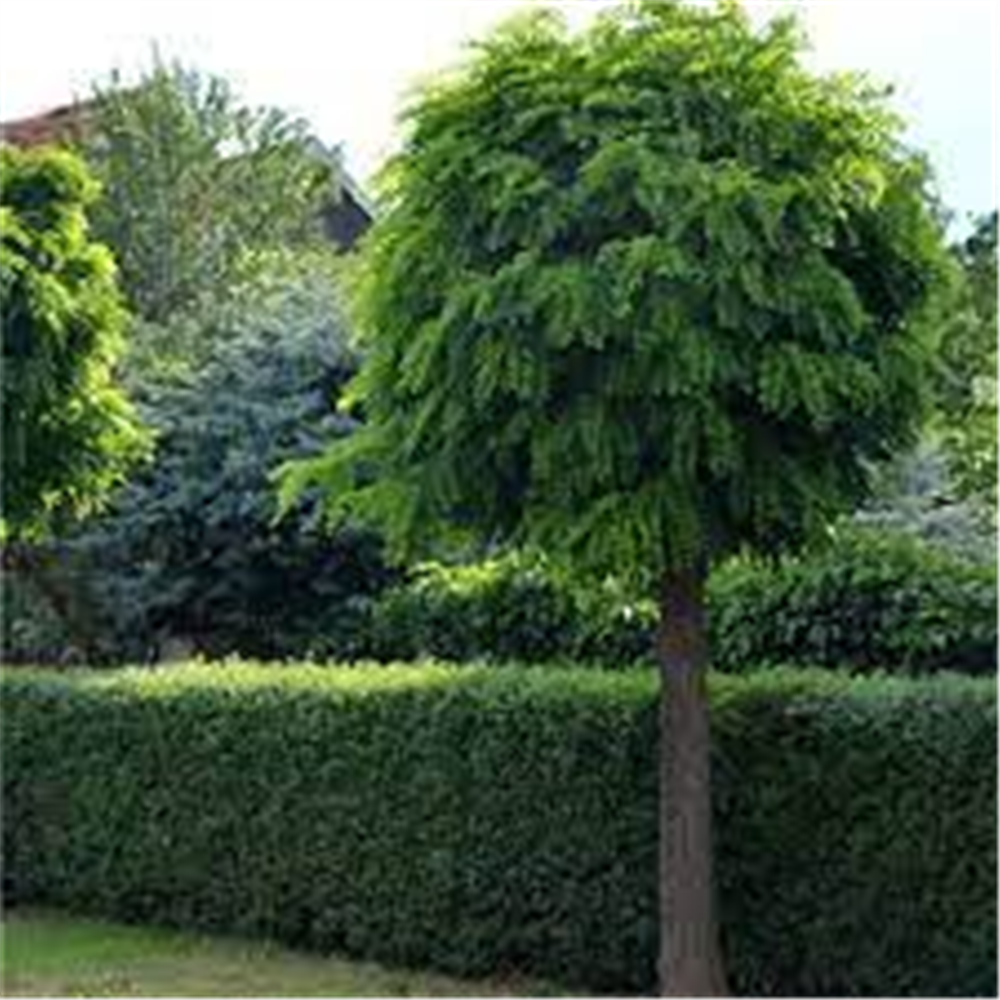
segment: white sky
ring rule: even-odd
[[[461,57],[461,43],[532,0],[0,0],[0,117],[6,119],[33,114],[89,93],[91,83],[117,66],[129,76],[148,64],[154,41],[164,55],[228,77],[248,102],[277,105],[308,118],[323,141],[343,144],[350,169],[364,182],[392,147],[395,116],[411,81]],[[818,67],[864,69],[897,87],[896,105],[911,122],[911,140],[931,156],[946,203],[962,216],[996,207],[993,137],[995,121],[997,0],[745,0],[757,15],[792,8],[802,11]],[[579,22],[605,0],[563,0],[558,4]]]

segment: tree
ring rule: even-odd
[[[70,614],[63,587],[51,585],[50,560],[33,542],[50,534],[58,525],[99,508],[146,450],[148,439],[128,398],[116,383],[116,366],[123,348],[122,331],[127,318],[117,284],[114,263],[107,249],[90,238],[86,213],[98,190],[81,161],[68,153],[48,150],[27,152],[6,148],[0,150],[0,330],[2,334],[2,478],[0,482],[0,531],[4,569],[33,582],[60,615]]]
[[[316,452],[330,436],[349,433],[355,422],[334,412],[334,399],[358,363],[345,331],[333,252],[328,249],[257,277],[226,304],[204,305],[200,315],[188,314],[147,335],[150,341],[198,341],[202,344],[199,368],[163,367],[127,372],[138,407],[157,437],[156,461],[131,478],[104,513],[62,536],[57,543],[64,595],[60,611],[72,645],[91,659],[136,661],[184,646],[205,654],[282,658],[322,650],[324,626],[342,633],[358,603],[389,580],[378,542],[372,532],[344,530],[331,539],[320,530],[313,501],[302,503],[296,523],[274,524],[275,496],[267,475],[274,466],[296,454]],[[18,631],[28,639],[46,636],[25,619],[45,615],[24,607]]]
[[[266,251],[322,240],[320,209],[335,191],[334,166],[320,154],[306,124],[272,108],[253,109],[240,103],[224,79],[158,61],[137,87],[123,87],[116,77],[107,88],[99,88],[82,138],[82,150],[103,186],[104,196],[95,215],[95,231],[112,247],[120,265],[123,285],[134,310],[143,320],[160,323],[182,311],[196,309],[206,297],[219,298],[267,264]]]
[[[2,526],[4,539],[17,542],[43,535],[61,515],[82,515],[100,505],[144,450],[146,439],[134,409],[115,381],[115,367],[123,348],[122,331],[127,317],[117,286],[113,259],[107,249],[89,237],[86,212],[97,196],[97,187],[80,160],[68,153],[48,150],[25,152],[6,147],[0,151],[0,314],[3,349],[2,413]]]
[[[710,562],[746,547],[766,552],[801,541],[866,495],[869,465],[911,441],[922,410],[929,335],[918,319],[945,268],[939,228],[926,193],[926,166],[904,148],[882,93],[857,77],[813,77],[800,64],[802,40],[794,22],[780,18],[756,32],[736,3],[705,9],[660,1],[624,6],[575,36],[544,11],[516,20],[479,45],[467,65],[425,89],[408,110],[406,143],[384,175],[384,208],[363,251],[354,301],[365,362],[348,395],[367,421],[357,433],[317,458],[284,470],[285,501],[313,483],[329,489],[329,517],[362,517],[381,523],[398,551],[458,537],[538,547],[579,571],[624,577],[658,596],[660,611],[661,988],[665,995],[715,995],[726,991],[713,907],[704,581]]]
[[[877,487],[872,501],[854,515],[858,520],[912,533],[974,561],[994,561],[997,493],[997,217],[995,212],[977,220],[970,235],[950,248],[955,265],[946,295],[941,295],[930,320],[939,329],[940,342],[934,376],[935,405],[916,449],[896,456],[877,471]]]
[[[333,288],[325,261],[333,252],[322,230],[322,211],[336,194],[336,165],[311,137],[306,124],[273,109],[251,109],[239,101],[224,80],[158,60],[137,86],[125,88],[116,77],[82,108],[77,144],[101,183],[102,197],[91,206],[94,228],[117,256],[123,292],[133,308],[122,374],[148,423],[158,430],[157,462],[123,492],[104,518],[68,528],[22,552],[35,567],[29,591],[44,590],[43,612],[55,609],[73,647],[89,660],[113,655],[123,634],[146,650],[144,623],[153,619],[165,630],[188,622],[199,600],[221,625],[216,639],[232,638],[241,606],[244,628],[264,620],[247,596],[250,578],[288,586],[293,571],[310,584],[296,587],[298,609],[331,585],[329,569],[338,546],[308,538],[306,527],[269,531],[268,450],[296,417],[320,419],[330,400],[317,404],[315,384],[323,381],[323,353],[337,353],[344,339],[329,289],[325,297],[304,290],[299,265],[307,256]],[[202,524],[202,500],[222,530],[197,536],[206,544],[225,545],[226,557],[234,561],[223,585],[220,549],[199,550],[193,526]],[[263,450],[246,447],[245,420],[265,424],[256,441]],[[287,328],[303,320],[309,294],[313,311],[308,330]],[[205,456],[225,453],[236,466],[218,467]],[[247,383],[251,355],[257,381]],[[236,364],[241,348],[248,352],[243,367]],[[222,629],[223,608],[234,612]],[[39,606],[26,597],[20,607]]]
[[[963,560],[975,563],[996,562],[995,529],[990,523],[994,516],[993,509],[984,505],[982,495],[962,496],[956,491],[953,459],[942,443],[940,425],[934,429],[941,417],[932,417],[930,427],[916,447],[876,470],[873,479],[875,486],[872,498],[852,516],[856,523],[914,536],[936,548],[944,549]]]
[[[939,381],[940,421],[943,441],[959,495],[976,501],[988,514],[988,522],[995,523],[997,487],[997,216],[995,212],[978,220],[973,233],[954,250],[962,271],[962,281],[955,301],[951,302],[942,337],[942,367]]]

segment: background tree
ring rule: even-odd
[[[942,369],[940,381],[940,399],[942,436],[958,495],[978,501],[992,526],[996,517],[997,485],[997,216],[995,212],[978,220],[973,232],[955,250],[963,278],[956,300],[951,306],[942,335]]]
[[[756,33],[735,3],[705,10],[676,3],[639,3],[610,13],[584,34],[570,37],[552,14],[538,13],[512,23],[480,45],[467,65],[424,91],[409,108],[405,146],[385,174],[385,204],[363,256],[356,300],[365,360],[350,396],[367,418],[363,428],[320,458],[286,470],[285,500],[312,483],[329,489],[329,514],[377,520],[402,552],[437,534],[538,547],[583,572],[624,576],[659,597],[661,677],[661,986],[665,995],[713,995],[726,990],[713,915],[704,582],[709,563],[744,546],[765,551],[806,538],[866,495],[869,465],[910,442],[921,413],[927,345],[917,319],[943,268],[940,233],[927,204],[925,166],[905,149],[881,93],[857,78],[810,76],[799,62],[802,40],[793,22],[778,19]]]
[[[222,298],[230,288],[267,266],[267,252],[322,241],[320,208],[335,194],[335,169],[309,133],[307,124],[273,108],[251,108],[240,102],[224,79],[158,60],[138,85],[126,88],[116,76],[108,87],[99,87],[82,141],[84,154],[103,186],[104,194],[95,216],[95,230],[115,251],[130,304],[141,319],[158,324],[184,310],[196,309],[205,297]]]
[[[145,438],[131,404],[115,382],[115,366],[123,347],[122,332],[127,318],[116,281],[114,262],[107,249],[90,238],[86,213],[98,194],[96,185],[81,162],[69,153],[52,151],[25,152],[5,147],[0,153],[0,322],[3,348],[2,411],[2,528],[6,539],[25,540],[45,533],[59,516],[84,514],[101,503],[143,451]]]
[[[877,470],[878,485],[873,500],[855,515],[858,520],[914,534],[974,561],[995,561],[997,458],[997,262],[996,249],[997,221],[996,212],[978,219],[971,234],[950,249],[956,265],[947,295],[942,295],[931,320],[939,329],[940,343],[935,370],[935,405],[916,449],[901,454]]]
[[[357,602],[388,580],[377,537],[370,531],[341,530],[332,540],[319,530],[314,502],[305,500],[295,523],[274,524],[275,499],[268,473],[292,456],[317,452],[325,438],[351,433],[356,421],[335,413],[335,397],[357,364],[341,313],[334,263],[327,257],[312,257],[290,270],[259,277],[228,304],[182,320],[210,347],[197,371],[169,371],[143,379],[136,397],[160,437],[156,464],[125,487],[112,509],[72,542],[92,600],[101,610],[114,656],[142,657],[176,638],[211,656],[234,653],[269,658],[303,655],[320,650],[324,632],[343,630]]]
[[[200,314],[187,314],[157,330],[157,337],[200,341],[200,367],[162,366],[127,372],[139,409],[157,435],[156,461],[131,478],[107,510],[44,548],[59,559],[59,577],[47,580],[48,592],[60,591],[59,621],[52,622],[49,601],[31,601],[31,594],[12,594],[7,639],[8,654],[36,662],[53,656],[129,662],[195,651],[211,655],[239,654],[264,658],[321,655],[332,644],[345,653],[369,598],[390,579],[373,532],[344,529],[332,538],[320,530],[315,503],[305,500],[294,523],[274,524],[275,501],[269,470],[293,455],[315,453],[329,436],[350,433],[356,421],[335,414],[333,400],[357,364],[342,317],[335,259],[326,253],[302,258],[258,276],[225,303],[203,304]]]
[[[120,258],[124,290],[134,307],[122,373],[147,422],[159,431],[155,461],[99,520],[65,530],[30,549],[37,572],[8,605],[6,647],[92,661],[147,654],[178,633],[212,651],[275,655],[308,642],[303,623],[344,611],[347,590],[371,585],[382,565],[370,534],[329,540],[302,524],[273,529],[267,462],[288,457],[293,441],[308,450],[308,434],[294,432],[295,420],[327,426],[333,390],[353,363],[338,303],[333,247],[322,229],[323,212],[336,196],[336,165],[310,136],[307,126],[272,108],[249,109],[220,78],[158,60],[137,86],[125,89],[117,79],[99,89],[77,138],[103,184],[103,197],[94,206],[97,227]]]
[[[46,553],[31,543],[52,533],[58,525],[100,507],[146,449],[147,438],[128,399],[116,383],[116,364],[123,346],[122,331],[127,318],[116,281],[114,263],[106,248],[90,239],[86,214],[98,191],[82,162],[66,152],[46,151],[23,152],[5,147],[0,152],[0,330],[2,334],[2,477],[0,481],[0,540],[3,544],[5,628],[11,579],[34,579],[56,612],[69,613],[63,588],[47,586],[51,576]]]
[[[852,515],[855,522],[890,533],[901,533],[918,538],[935,548],[944,549],[967,562],[996,564],[995,528],[993,524],[995,512],[985,493],[968,491],[968,479],[963,485],[956,482],[956,463],[949,439],[952,433],[961,433],[962,427],[945,424],[940,413],[933,416],[916,448],[901,455],[873,472],[875,490],[871,500]]]

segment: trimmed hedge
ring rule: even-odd
[[[233,664],[97,674],[12,673],[3,679],[4,870],[9,897],[134,919],[271,937],[298,945],[472,975],[521,969],[571,984],[620,992],[648,990],[653,982],[655,945],[655,679],[644,672],[503,671],[456,667],[274,668]],[[775,672],[712,681],[723,936],[733,983],[742,995],[996,995],[996,701],[992,681],[957,677],[848,680],[840,674]]]

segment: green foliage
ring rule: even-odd
[[[776,561],[745,557],[722,562],[709,577],[707,594],[713,663],[718,670],[744,673],[775,663],[830,667],[853,671],[995,673],[997,652],[996,564],[976,564],[897,532],[863,529],[844,524],[822,543]],[[560,661],[618,670],[653,657],[656,610],[651,602],[632,599],[609,581],[600,587],[576,585],[542,561],[510,556],[471,565],[426,564],[404,581],[374,598],[365,614],[330,634],[325,648],[334,655],[404,661],[426,656],[458,660],[488,660],[494,663]]]
[[[71,647],[91,658],[147,657],[167,638],[179,634],[195,648],[271,656],[305,652],[318,618],[341,611],[347,598],[372,586],[383,568],[372,534],[346,530],[333,540],[323,539],[307,509],[300,524],[274,528],[269,463],[317,451],[317,435],[341,435],[351,422],[332,416],[333,395],[355,366],[344,333],[330,246],[320,232],[320,211],[335,193],[330,160],[308,135],[304,125],[272,110],[241,106],[223,81],[158,62],[137,88],[123,89],[116,81],[90,105],[82,147],[104,186],[96,207],[96,227],[119,256],[125,290],[137,310],[123,375],[160,441],[155,466],[119,497],[108,517],[31,552],[32,571],[64,555],[75,567],[38,599],[37,581],[25,582],[4,627],[18,657],[51,649],[51,613],[57,610]],[[87,611],[76,623],[64,620],[77,607]]]
[[[979,220],[973,234],[955,251],[964,274],[964,281],[944,323],[942,339],[942,367],[939,389],[943,441],[948,451],[959,494],[980,500],[991,524],[995,524],[997,493],[997,217],[995,212]]]
[[[16,663],[57,664],[64,662],[73,647],[72,637],[66,623],[31,578],[6,571],[0,578],[0,649],[3,653],[3,662],[8,665]]]
[[[125,88],[116,77],[97,91],[82,149],[103,185],[104,196],[95,215],[96,232],[114,249],[130,304],[142,319],[155,323],[176,319],[178,313],[204,308],[204,300],[223,298],[267,264],[267,251],[321,240],[320,209],[335,194],[334,168],[310,136],[306,124],[272,108],[252,108],[242,104],[225,81],[176,64],[166,65],[157,60],[137,86]]]
[[[844,527],[828,540],[799,555],[770,563],[752,559],[734,560],[716,570],[709,583],[715,667],[738,672],[762,663],[794,663],[865,670],[887,668],[916,673],[948,670],[969,673],[995,673],[997,664],[997,566],[972,564],[901,534]]]
[[[121,337],[126,318],[117,286],[114,263],[106,248],[90,239],[86,214],[97,195],[97,187],[81,161],[67,153],[48,150],[24,152],[6,147],[0,150],[0,324],[2,328],[2,512],[0,537],[25,538],[45,532],[60,514],[80,515],[99,505],[144,450],[145,439],[133,409],[115,381],[115,366],[123,346]]]
[[[878,470],[876,490],[870,502],[854,514],[853,519],[858,524],[906,534],[943,549],[966,561],[990,564],[996,564],[996,532],[983,505],[981,495],[960,496],[954,484],[954,461],[940,442],[931,435],[910,452],[902,455]]]
[[[275,501],[268,470],[291,456],[315,452],[328,436],[349,433],[354,422],[333,412],[337,393],[356,365],[341,315],[335,265],[330,253],[300,259],[298,270],[276,270],[241,288],[238,298],[164,325],[155,335],[163,341],[202,338],[200,367],[129,368],[142,412],[159,437],[155,462],[121,491],[108,512],[60,540],[63,564],[76,566],[71,589],[76,601],[86,600],[96,634],[89,653],[115,660],[149,658],[174,639],[214,656],[234,652],[270,658],[308,654],[319,636],[341,633],[357,615],[354,605],[388,581],[378,541],[370,532],[346,529],[331,538],[319,529],[314,501],[304,497],[297,521],[274,525]],[[146,345],[156,344],[153,333],[147,332]]]
[[[466,66],[426,89],[409,108],[407,140],[384,177],[384,206],[361,256],[355,304],[366,360],[350,396],[367,417],[363,430],[319,459],[286,470],[285,497],[313,483],[330,490],[329,517],[355,515],[383,523],[397,548],[406,550],[442,523],[491,542],[534,543],[554,558],[645,584],[699,552],[718,557],[747,544],[767,548],[799,537],[865,495],[868,465],[908,443],[921,410],[928,345],[918,319],[947,267],[937,224],[928,208],[924,165],[907,151],[881,93],[856,78],[812,76],[800,63],[801,38],[792,21],[778,19],[756,32],[738,4],[704,7],[658,2],[623,5],[581,35],[568,34],[554,14],[532,11],[481,43]]]
[[[428,665],[406,668],[268,668],[230,663],[172,670],[66,675],[14,671],[3,678],[4,869],[10,900],[36,901],[133,920],[272,937],[301,946],[474,975],[519,969],[622,995],[651,989],[656,947],[656,779],[648,765],[656,738],[656,684],[652,675],[535,670],[512,672]],[[772,672],[745,678],[715,678],[712,687],[722,929],[735,987],[741,995],[992,995],[996,985],[996,699],[992,681],[949,677],[913,681]]]
[[[484,658],[517,659],[538,662],[563,654],[570,642],[572,610],[567,597],[539,567],[508,558],[471,565],[450,567],[438,564],[421,565],[409,581],[386,592],[374,606],[369,627],[371,654],[382,660],[415,659],[430,655],[462,662]]]
[[[650,654],[652,626],[650,608],[630,601],[609,584],[598,589],[574,587],[542,561],[514,555],[470,565],[424,564],[407,580],[377,597],[366,622],[366,634],[354,650],[383,661],[429,656],[460,661],[482,659],[536,663],[556,659],[600,663],[620,668]]]
[[[84,148],[104,181],[105,195],[98,205],[98,223],[121,257],[127,291],[142,313],[133,324],[121,374],[159,440],[155,464],[119,496],[108,515],[29,552],[33,580],[24,580],[4,619],[5,650],[16,659],[54,658],[85,656],[88,660],[156,657],[175,636],[188,648],[274,657],[310,652],[312,634],[354,615],[350,602],[378,587],[385,574],[377,540],[371,533],[346,529],[331,540],[322,536],[307,500],[299,523],[273,526],[273,492],[267,478],[272,464],[318,450],[320,436],[344,434],[353,422],[333,415],[334,396],[356,365],[341,316],[335,250],[326,242],[316,246],[321,207],[333,192],[329,171],[300,124],[274,113],[241,108],[221,81],[158,65],[139,89],[102,92],[89,120]],[[44,567],[54,559],[74,568],[56,580]]]

